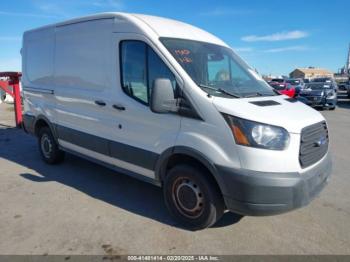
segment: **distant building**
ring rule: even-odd
[[[297,68],[289,74],[290,78],[306,78],[308,79],[320,77],[333,77],[334,75],[332,72],[326,69],[310,67],[306,68]]]

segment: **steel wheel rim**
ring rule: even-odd
[[[52,144],[50,139],[48,135],[46,134],[44,134],[41,138],[41,149],[43,154],[45,158],[50,158],[50,157],[52,150]]]
[[[196,182],[188,178],[184,177],[179,177],[181,178],[177,178],[173,184],[172,191],[172,197],[176,207],[179,212],[183,215],[189,218],[195,219],[201,216],[204,210],[204,197],[202,192],[200,188]]]

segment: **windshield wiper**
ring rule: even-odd
[[[236,94],[234,94],[225,90],[226,89],[219,88],[218,91],[227,95],[229,95],[236,98],[239,98],[242,97]]]
[[[206,85],[202,84],[198,84],[198,86],[218,92],[231,96],[236,98],[240,98],[241,96],[238,95],[230,92],[224,89],[220,88],[217,88],[219,89]]]
[[[209,89],[215,91],[219,91],[215,88],[207,85],[202,84],[198,84],[198,86],[204,88]]]
[[[243,96],[245,98],[255,97],[262,96],[275,96],[272,94],[264,94],[259,92],[255,92],[257,93],[254,93]]]

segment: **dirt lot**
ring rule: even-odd
[[[56,166],[48,166],[42,162],[39,155],[35,138],[14,127],[13,113],[10,105],[0,104],[0,254],[204,254],[350,254],[350,102],[342,93],[339,107],[334,111],[322,111],[330,126],[331,146],[334,162],[334,170],[332,180],[319,197],[306,207],[286,214],[269,217],[244,217],[239,220],[228,212],[216,227],[196,232],[193,232],[178,228],[166,211],[160,189],[156,187],[136,180],[70,155],[63,164]]]

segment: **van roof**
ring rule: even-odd
[[[119,12],[108,12],[102,13],[75,18],[54,24],[49,25],[27,31],[27,32],[39,30],[50,27],[56,27],[88,21],[101,19],[116,18],[116,19],[126,21],[135,25],[145,32],[145,27],[149,27],[146,29],[150,29],[159,37],[168,37],[175,38],[188,39],[207,42],[224,46],[228,46],[224,42],[215,36],[199,28],[186,23],[171,19],[160,17],[140,14],[136,14]]]

